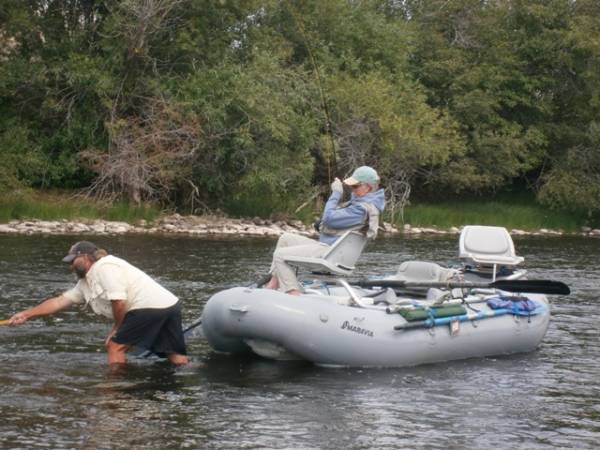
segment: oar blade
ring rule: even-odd
[[[491,287],[511,292],[530,293],[536,293],[554,295],[570,295],[570,288],[565,283],[552,280],[499,280],[490,284]]]

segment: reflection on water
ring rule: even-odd
[[[299,362],[276,363],[252,357],[234,358],[212,353],[201,339],[190,339],[191,366],[175,369],[159,361],[134,359],[119,372],[108,371],[102,342],[111,324],[88,312],[70,311],[54,318],[38,319],[17,328],[0,327],[0,448],[92,448],[96,449],[233,448],[448,448],[453,449],[478,448],[596,448],[600,437],[599,372],[600,360],[599,318],[600,240],[519,238],[515,245],[533,276],[561,280],[572,286],[572,296],[552,298],[552,323],[542,346],[534,353],[497,358],[478,359],[411,368],[376,370],[346,369],[330,370]],[[132,236],[94,238],[99,244],[146,270],[185,301],[184,321],[189,324],[198,317],[207,298],[217,290],[254,281],[267,271],[275,241],[259,239],[227,240]],[[34,304],[47,295],[67,288],[73,281],[60,259],[75,239],[67,237],[0,236],[0,319]],[[415,258],[449,263],[456,256],[456,238],[397,239],[380,240],[369,245],[358,269],[365,275],[392,269],[402,261]]]

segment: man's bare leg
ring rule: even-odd
[[[129,345],[121,344],[117,343],[110,339],[106,345],[108,356],[108,365],[119,364],[124,364],[126,361],[126,353],[130,347]]]
[[[166,355],[171,364],[178,366],[185,365],[189,363],[187,356],[174,353],[170,353]]]

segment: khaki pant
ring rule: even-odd
[[[275,250],[273,254],[273,262],[271,268],[271,272],[276,276],[279,281],[279,289],[285,293],[293,289],[302,290],[296,276],[295,269],[285,262],[285,258],[289,256],[297,256],[318,258],[324,256],[330,248],[329,245],[319,242],[304,236],[290,233],[284,233],[279,239]]]

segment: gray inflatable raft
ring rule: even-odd
[[[202,325],[205,336],[213,350],[228,353],[254,352],[263,357],[274,359],[303,359],[324,366],[381,367],[399,367],[453,360],[534,351],[547,331],[550,314],[546,296],[529,293],[527,297],[537,305],[536,310],[523,316],[506,310],[491,309],[487,304],[488,298],[511,294],[486,292],[466,297],[462,303],[469,305],[465,314],[436,320],[409,322],[396,312],[400,304],[417,303],[409,300],[396,300],[392,304],[377,305],[369,298],[356,293],[350,288],[346,293],[340,288],[325,294],[317,291],[297,297],[273,290],[238,287],[219,292],[208,301],[203,312]],[[421,304],[426,306],[428,302],[421,299]]]

